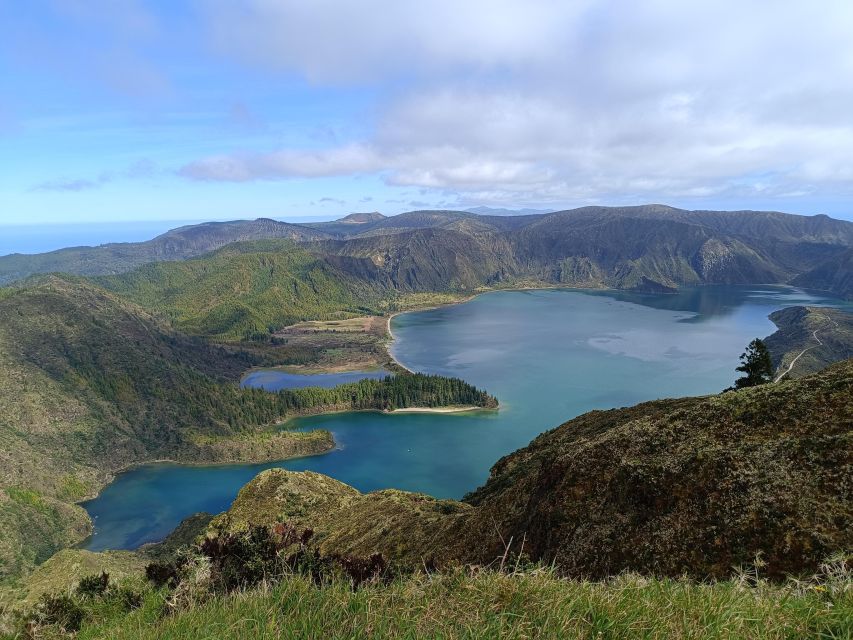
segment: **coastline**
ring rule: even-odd
[[[84,504],[99,497],[105,488],[114,482],[119,475],[149,464],[167,463],[194,467],[245,464],[259,464],[325,455],[339,446],[332,437],[332,446],[320,452],[283,458],[276,458],[210,461],[184,461],[179,458],[160,458],[129,463],[103,476],[102,483],[89,494],[70,503],[85,509]],[[463,298],[443,303],[430,304],[394,312],[386,316],[386,337],[385,349],[387,357],[387,367],[391,370],[398,368],[410,373],[417,373],[396,359],[389,348],[395,339],[391,326],[392,319],[400,314],[426,311],[466,303],[481,295],[498,291],[514,291],[560,289],[570,287],[548,286],[525,286],[527,287],[490,288],[477,291]],[[485,411],[496,411],[483,407],[472,406],[468,407],[409,407],[393,410],[367,409],[362,411],[375,412],[389,415],[413,413],[434,414],[461,414],[480,410]],[[295,419],[317,415],[352,412],[352,410],[332,410],[316,414],[294,415],[277,424],[285,425]],[[276,369],[291,373],[285,365],[280,367],[251,367],[241,375],[237,384],[242,384],[243,379],[251,372],[264,369]],[[92,528],[86,537],[70,546],[78,547],[90,537],[94,528],[94,522],[89,518]],[[316,369],[316,373],[336,373],[341,371],[334,368]]]
[[[413,370],[407,367],[396,359],[393,355],[390,348],[396,338],[395,337],[392,330],[391,325],[393,318],[403,313],[408,313],[404,311],[389,314],[386,319],[386,332],[388,336],[385,346],[386,353],[388,357],[390,365],[399,367],[409,373],[415,373]]]
[[[466,303],[484,294],[500,291],[531,291],[560,289],[585,291],[611,291],[620,292],[624,290],[605,287],[576,287],[544,284],[540,286],[531,286],[487,288],[477,291],[461,299],[444,303],[436,303],[393,312],[385,316],[387,337],[386,351],[388,358],[388,366],[392,367],[396,366],[410,373],[417,373],[396,359],[390,351],[390,346],[396,338],[391,327],[392,319],[399,315],[431,310]],[[168,463],[195,466],[262,463],[274,460],[217,461],[200,462],[166,458],[131,463],[109,473],[103,485],[93,493],[73,502],[78,505],[96,498],[106,486],[114,481],[117,475],[148,464]],[[403,413],[458,413],[477,410],[492,410],[481,407],[447,408],[423,408],[409,407],[390,411],[374,409],[361,410],[388,414]],[[319,368],[308,374],[304,371],[293,371],[284,366],[256,366],[248,369],[240,376],[240,383],[249,373],[260,370],[274,370],[305,375],[342,372],[336,368]],[[295,419],[317,415],[353,412],[353,410],[326,411],[320,414],[296,415],[285,419],[281,424],[286,424]],[[822,291],[815,289],[806,289],[785,284],[771,283],[765,286],[777,286],[783,288],[799,288],[805,291]],[[327,454],[333,447],[325,451],[307,456],[296,456],[292,458],[281,458],[287,460]]]
[[[459,305],[469,302],[482,295],[502,291],[535,291],[546,290],[571,289],[597,291],[618,290],[605,287],[572,287],[542,283],[541,285],[529,285],[513,287],[481,288],[459,299],[446,302],[437,302],[421,305],[415,305],[410,308],[393,312],[384,316],[385,322],[385,328],[386,336],[384,346],[387,362],[373,367],[350,368],[345,365],[304,368],[300,366],[285,365],[269,366],[255,366],[248,369],[241,374],[238,384],[242,385],[245,378],[253,372],[264,370],[270,370],[297,375],[317,375],[343,373],[358,371],[370,372],[384,367],[392,372],[396,370],[411,373],[418,373],[394,357],[390,347],[396,339],[392,329],[392,322],[395,317],[409,313],[414,313]]]
[[[191,467],[236,465],[247,464],[263,464],[268,462],[287,461],[324,455],[339,447],[332,436],[332,445],[324,450],[313,453],[306,453],[284,457],[259,458],[247,459],[197,460],[184,460],[179,457],[175,458],[160,458],[131,462],[107,473],[104,477],[103,484],[91,493],[70,503],[80,506],[87,502],[97,499],[106,487],[114,482],[119,475],[147,465],[165,463]],[[293,419],[307,416],[294,416],[270,426],[281,426]]]
[[[409,407],[385,411],[382,413],[391,414],[422,413],[441,414],[460,413],[481,410],[491,410],[484,407],[472,406],[463,406],[459,407]]]

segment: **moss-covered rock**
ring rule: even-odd
[[[244,530],[249,525],[268,525],[284,521],[296,523],[336,510],[343,504],[357,498],[361,495],[356,489],[324,475],[308,471],[299,473],[276,468],[264,471],[242,488],[229,511],[213,520],[212,526],[230,531]]]

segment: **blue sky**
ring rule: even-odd
[[[847,1],[810,2],[779,0],[768,13],[766,2],[651,0],[647,2],[470,0],[466,2],[257,0],[165,2],[125,0],[0,0],[0,224],[24,224],[278,217],[333,217],[365,209],[391,214],[415,208],[489,206],[559,208],[587,205],[662,202],[691,208],[766,209],[853,218],[853,5]]]

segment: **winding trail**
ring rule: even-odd
[[[772,382],[777,383],[792,370],[795,364],[800,357],[808,351],[819,346],[823,346],[823,342],[817,337],[818,330],[817,329],[813,331],[813,337],[817,344],[818,345],[813,345],[804,349],[791,360],[786,370],[781,373]],[[820,317],[833,323],[837,327],[839,326],[836,321],[822,314],[815,314],[815,317]]]

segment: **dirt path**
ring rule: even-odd
[[[789,364],[786,370],[781,373],[772,382],[777,383],[792,370],[795,364],[803,354],[810,350],[823,345],[822,341],[817,337],[818,330],[817,329],[813,331],[813,337],[817,344],[806,348],[794,357]],[[815,314],[815,315],[830,321],[838,328],[838,323],[830,318],[821,314]]]

